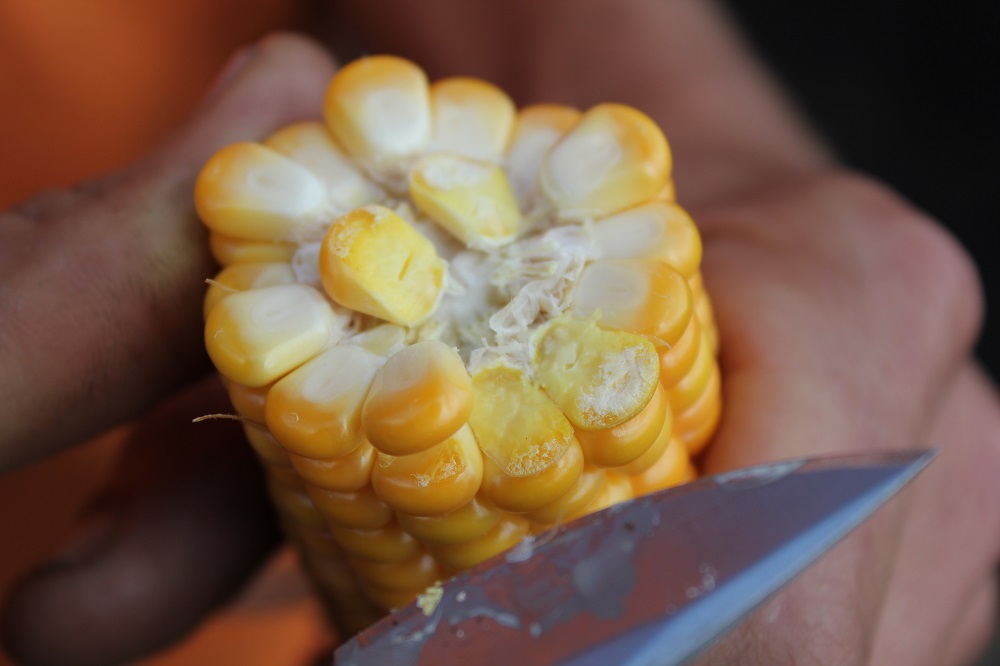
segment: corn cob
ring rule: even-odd
[[[194,200],[222,269],[205,295],[205,344],[269,478],[269,487],[282,522],[340,629],[355,632],[390,607],[405,604],[434,582],[497,554],[526,537],[624,500],[689,480],[697,474],[692,459],[710,439],[721,413],[717,331],[700,271],[701,241],[693,221],[673,199],[670,149],[658,127],[639,111],[610,103],[583,112],[552,104],[520,109],[498,88],[476,79],[454,78],[430,84],[418,66],[396,57],[376,56],[354,62],[336,74],[324,102],[325,121],[287,126],[261,143],[235,143],[212,156],[198,178]]]

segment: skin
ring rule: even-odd
[[[976,656],[992,626],[1000,545],[1000,411],[995,390],[969,356],[983,315],[978,279],[969,258],[937,224],[876,182],[840,168],[803,125],[721,16],[700,0],[470,3],[453,0],[336,2],[326,9],[336,19],[335,46],[347,58],[360,43],[369,52],[390,50],[425,64],[432,78],[460,72],[489,78],[513,93],[519,104],[544,100],[587,105],[610,99],[636,105],[663,126],[674,150],[678,196],[704,230],[704,272],[721,332],[726,416],[703,464],[709,472],[802,455],[940,446],[940,457],[909,489],[703,657],[703,663],[794,664],[962,664]],[[10,652],[27,663],[105,663],[134,659],[179,637],[233,593],[277,541],[273,524],[239,520],[244,505],[263,506],[264,496],[238,429],[216,424],[210,437],[189,426],[189,416],[223,400],[212,380],[195,381],[209,369],[201,349],[200,278],[213,272],[189,196],[198,167],[218,148],[234,140],[260,138],[281,125],[314,116],[333,66],[322,50],[300,38],[276,35],[237,59],[238,67],[159,151],[123,172],[75,190],[44,195],[0,219],[0,369],[0,469],[13,469],[155,409],[148,426],[138,426],[116,482],[96,501],[90,523],[100,526],[86,541],[29,576],[7,602],[2,633]],[[181,579],[198,594],[177,592]]]

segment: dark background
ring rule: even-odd
[[[994,378],[1000,378],[1000,246],[995,228],[1000,221],[1000,31],[1000,0],[964,0],[940,2],[838,0],[834,2],[785,2],[778,0],[730,0],[727,4],[760,55],[780,77],[813,124],[823,134],[843,163],[875,176],[947,226],[971,254],[979,267],[987,299],[986,323],[976,351]],[[977,664],[991,666],[1000,665],[1000,624],[990,648]]]
[[[973,255],[980,269],[988,300],[987,321],[977,352],[995,378],[1000,378],[1000,318],[995,307],[1000,297],[1000,271],[996,227],[1000,219],[1000,67],[1000,0],[959,0],[951,2],[928,2],[840,0],[833,2],[799,2],[752,0],[730,0],[727,4],[762,57],[778,75],[844,163],[877,177],[947,226]]]

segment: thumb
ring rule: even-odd
[[[204,279],[214,273],[204,231],[194,212],[192,193],[198,170],[213,152],[233,141],[261,138],[283,125],[317,115],[334,65],[322,49],[302,38],[278,34],[243,52],[196,113],[155,152],[125,170],[66,192],[53,192],[0,216],[0,400],[0,472],[66,447],[138,414],[209,366],[201,344],[201,301]]]

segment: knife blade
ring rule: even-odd
[[[533,664],[663,666],[683,663],[695,656],[867,518],[931,462],[934,451],[791,460],[761,465],[702,479],[609,508],[525,541],[511,550],[460,575],[433,591],[440,598],[429,612],[415,604],[399,609],[337,649],[334,662],[337,666],[363,666],[369,664]]]

